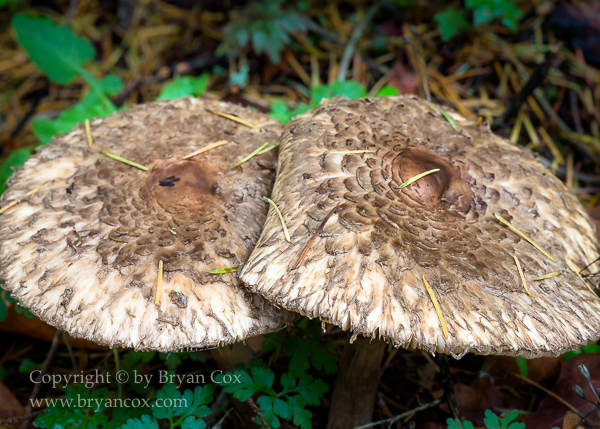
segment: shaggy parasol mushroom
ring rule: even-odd
[[[398,347],[408,347],[449,354],[459,359],[466,353],[515,355],[528,358],[558,355],[597,340],[600,334],[600,301],[577,272],[598,257],[594,230],[583,207],[561,182],[529,154],[490,132],[488,127],[453,113],[449,115],[430,103],[410,95],[386,98],[335,99],[294,119],[282,133],[277,177],[271,199],[277,203],[291,235],[291,243],[284,241],[279,217],[270,210],[263,232],[240,277],[251,289],[281,307],[352,330],[356,334],[383,339]],[[352,397],[351,374],[345,374],[347,393],[334,389],[329,426],[350,427],[370,421],[373,401]],[[353,351],[364,359],[361,374],[377,382],[381,352]],[[550,274],[556,275],[536,282],[533,278]]]
[[[279,123],[268,116],[224,102],[185,98],[136,106],[126,111],[92,121],[89,132],[82,126],[42,147],[10,178],[10,187],[2,197],[2,206],[20,200],[0,216],[0,263],[3,286],[24,306],[42,319],[74,336],[112,347],[119,346],[145,350],[173,351],[188,348],[214,348],[278,329],[291,320],[291,315],[238,286],[237,273],[211,274],[211,270],[237,267],[244,262],[257,240],[267,212],[267,206],[260,196],[270,193],[274,169],[261,168],[254,159],[235,168],[231,166],[266,141],[275,142],[281,129]],[[241,359],[222,348],[218,354],[225,368]],[[272,151],[260,155],[258,163],[274,164],[277,156]],[[110,158],[111,152],[145,167],[147,171]],[[254,129],[213,112],[230,114],[260,129]],[[185,156],[201,148],[210,149],[192,157]]]

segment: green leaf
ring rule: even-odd
[[[101,88],[105,93],[110,95],[114,95],[118,93],[123,89],[124,85],[122,80],[119,76],[110,74],[104,77],[99,83]]]
[[[218,375],[216,378],[218,384],[224,387],[228,393],[233,394],[235,398],[242,402],[244,402],[254,394],[258,389],[250,375],[244,370],[237,369],[226,373],[235,376],[241,381],[238,383],[227,383],[223,375]]]
[[[498,417],[490,410],[486,410],[485,413],[484,423],[486,424],[487,428],[492,429],[502,429]]]
[[[34,370],[41,367],[41,364],[35,363],[33,360],[29,359],[24,359],[19,365],[18,372],[21,374],[30,373]]]
[[[268,426],[272,428],[279,428],[281,424],[280,425],[280,421],[274,412],[274,402],[276,398],[265,395],[258,397],[257,404],[260,411]]]
[[[291,411],[293,416],[293,423],[298,426],[302,429],[308,429],[312,428],[312,413],[308,410],[305,409],[306,404],[304,400],[301,396],[297,395],[288,398],[287,404]]]
[[[275,375],[271,369],[267,368],[254,367],[252,370],[252,378],[256,386],[262,390],[267,390],[271,389],[275,379]]]
[[[190,416],[184,420],[182,426],[181,424],[182,429],[202,429],[206,428],[206,424],[203,420],[199,419],[195,419],[194,417]]]
[[[471,27],[467,19],[467,12],[463,10],[460,10],[454,7],[450,7],[445,10],[434,14],[434,20],[438,23],[438,27],[440,31],[441,37],[444,42],[448,41],[464,30],[469,30]]]
[[[392,96],[400,94],[400,92],[396,87],[389,85],[384,85],[376,94],[376,96]]]
[[[503,25],[515,32],[518,27],[518,21],[523,16],[522,12],[514,2],[510,0],[466,0],[465,4],[468,8],[473,9],[473,19],[474,25],[486,24],[495,19],[500,19]]]
[[[460,420],[456,419],[448,418],[446,422],[448,426],[448,429],[475,429],[473,424],[469,421],[460,422]]]
[[[523,377],[527,377],[528,373],[528,369],[527,360],[521,357],[515,357],[516,362],[519,368],[520,372]]]
[[[318,86],[312,89],[311,102],[316,105],[320,103],[322,99],[330,99],[336,96],[344,96],[348,98],[359,98],[367,96],[367,91],[360,83],[350,80],[348,81],[337,81],[331,84]]]
[[[68,84],[79,74],[83,65],[93,59],[95,51],[92,45],[86,40],[74,34],[69,28],[57,25],[49,18],[24,14],[17,14],[12,19],[12,23],[16,31],[18,41],[27,52],[30,58],[40,70],[47,74],[49,79],[60,84]]]
[[[13,173],[15,169],[23,165],[28,157],[29,157],[34,150],[35,146],[28,146],[28,147],[12,151],[5,160],[0,167],[0,194],[4,192],[8,187],[6,186],[6,182]],[[6,317],[6,313],[2,314],[2,308],[0,308],[0,317],[0,321]],[[0,303],[0,307],[3,305]]]
[[[54,135],[61,134],[71,131],[76,124],[84,122],[87,119],[92,119],[98,117],[104,117],[117,111],[113,104],[107,105],[101,101],[96,92],[89,92],[81,101],[70,108],[62,112],[57,119],[53,120],[45,119],[35,119],[32,125],[33,131],[43,144],[48,143]]]
[[[153,417],[149,415],[144,415],[139,419],[131,419],[127,421],[128,422],[118,429],[160,429],[157,420]]]
[[[273,406],[273,412],[277,415],[287,420],[291,419],[291,411],[287,403],[279,398],[274,398],[272,402]]]
[[[205,92],[208,86],[210,76],[207,72],[198,77],[192,77],[188,76],[184,77],[176,78],[162,88],[161,92],[157,100],[174,99],[180,98],[186,96],[197,96]]]

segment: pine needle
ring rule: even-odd
[[[543,280],[555,277],[561,274],[561,272],[560,271],[556,271],[551,273],[536,277],[535,276],[532,280],[536,281]]]
[[[113,153],[106,151],[101,151],[101,153],[110,158],[129,165],[142,170],[147,171],[149,170],[149,168],[142,165],[129,160]]]
[[[410,185],[416,181],[427,175],[440,171],[440,169],[439,168],[435,168],[416,175],[409,179],[403,183],[397,188],[402,189]]]
[[[278,215],[282,225],[284,233],[285,239],[290,243],[291,243],[291,239],[286,225],[284,220],[282,214],[277,206],[274,201],[264,196],[262,198],[274,207]]]
[[[42,190],[47,187],[52,183],[50,182],[47,183],[32,190],[26,193],[25,197],[28,197]],[[0,210],[0,214],[4,213],[4,212],[10,208],[15,206],[16,205],[21,201],[19,200],[14,200]]]
[[[253,129],[259,130],[261,129],[260,127],[243,120],[240,118],[236,116],[218,111],[210,109],[205,109],[209,112],[215,114],[246,126]]]
[[[93,142],[91,132],[90,122],[87,118],[84,122],[85,132],[89,146],[90,147],[92,147]]]
[[[163,271],[163,261],[159,259],[158,270],[158,274],[156,291],[155,298],[155,304],[156,306],[160,306],[160,301],[162,293]]]
[[[535,298],[535,297],[531,295],[528,289],[520,263],[516,255],[513,255],[522,283],[524,288],[526,292],[530,297]]]
[[[234,272],[238,270],[238,267],[230,267],[232,268],[215,269],[210,271],[211,274],[221,274]]]
[[[226,144],[230,142],[227,140],[223,140],[210,144],[205,147],[195,151],[181,158],[184,159],[188,159],[195,156],[207,151]]]
[[[280,142],[277,142],[277,143],[270,146],[264,149],[257,153],[257,155],[261,155],[270,151],[275,148],[280,146]]]
[[[268,144],[268,142],[265,142],[265,143],[243,158],[237,163],[231,166],[230,169],[233,169],[246,162],[252,158],[253,157],[259,154],[259,152],[265,148]]]
[[[531,244],[545,255],[555,263],[557,262],[555,258],[542,248],[536,243],[515,227],[509,222],[498,214],[494,212],[494,216],[501,222],[507,226],[514,232],[519,235]]]
[[[300,267],[307,255],[310,249],[316,238],[321,232],[324,228],[325,225],[332,215],[339,210],[339,206],[336,206],[327,214],[315,232],[309,240],[303,249],[297,261],[291,269],[294,270]]]
[[[374,153],[377,151],[373,150],[350,150],[348,151],[330,151],[326,153],[331,154],[355,154],[370,153]]]
[[[453,129],[458,131],[458,128],[455,122],[451,116],[442,109],[436,105],[434,104],[432,104],[433,107],[440,112],[449,123]]]
[[[448,339],[448,333],[446,324],[442,314],[441,309],[434,292],[425,278],[424,274],[422,279],[433,303],[442,327],[445,338]]]

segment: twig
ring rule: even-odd
[[[73,367],[75,373],[79,372],[78,371],[78,367],[75,358],[67,333],[63,331],[63,338],[69,354]]]
[[[190,158],[207,151],[226,144],[230,142],[227,140],[221,140],[214,143],[210,144],[203,148],[197,150],[181,158],[184,159],[184,160]]]
[[[491,126],[491,130],[497,130],[515,115],[519,112],[521,106],[539,85],[543,83],[556,56],[555,50],[549,50],[546,54],[543,62],[538,65],[518,94],[513,99],[509,106],[502,115],[496,118]]]
[[[25,420],[29,420],[44,412],[45,408],[43,409],[34,411],[34,412],[20,416],[4,419],[0,419],[0,426],[9,426],[14,425],[21,422]]]
[[[250,396],[246,402],[248,403],[261,422],[265,429],[270,429],[269,425],[266,422],[264,418],[253,399]]]
[[[580,417],[584,417],[580,411],[574,406],[558,395],[550,390],[532,380],[517,373],[510,371],[506,371],[516,377],[532,385],[533,386],[538,388],[558,401],[575,413]],[[590,424],[597,427],[600,426],[598,423],[587,421]]]
[[[462,422],[464,418],[458,407],[458,406],[455,394],[454,385],[448,361],[448,355],[439,352],[438,357],[438,361],[442,378],[442,384],[444,392],[444,395],[447,401],[448,406],[454,418]]]
[[[43,376],[47,373],[52,359],[57,349],[59,344],[62,331],[58,330],[57,331],[52,341],[51,346],[48,352],[37,377],[36,378],[36,383],[33,389],[26,407],[25,414],[27,417],[23,422],[20,429],[26,429],[28,428],[31,417],[30,415],[33,409],[33,404],[34,400],[36,400],[42,385],[41,381]]]
[[[338,72],[337,79],[339,81],[346,81],[346,74],[350,65],[351,60],[355,50],[356,45],[361,37],[368,24],[380,8],[380,2],[375,2],[366,13],[364,17],[356,27],[352,33],[348,42],[345,47]]]
[[[114,346],[113,351],[114,358],[115,364],[115,373],[118,375],[120,372],[120,362],[118,348]],[[118,395],[117,397],[120,399],[122,398],[122,385],[121,383],[117,381]]]
[[[405,417],[407,417],[417,412],[421,411],[438,406],[446,401],[445,399],[441,398],[434,401],[420,406],[396,416],[390,418],[369,423],[365,425],[352,428],[355,429],[365,429],[373,427],[378,425],[387,423],[390,425],[399,420]]]

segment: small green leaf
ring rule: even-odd
[[[485,423],[488,429],[502,429],[498,417],[490,410],[486,410],[485,413],[484,423]]]
[[[28,157],[29,157],[34,150],[35,146],[28,146],[28,147],[12,151],[5,160],[0,167],[0,194],[4,192],[8,187],[6,186],[6,182],[13,173],[15,169],[23,165]],[[2,313],[0,309],[0,320],[3,320],[6,316],[2,317]]]
[[[523,377],[527,377],[528,373],[528,367],[527,360],[521,357],[516,356],[515,359],[518,366],[521,374]]]
[[[384,85],[376,94],[376,96],[392,96],[400,94],[400,92],[396,87],[389,85]]]
[[[21,374],[31,373],[34,370],[41,367],[41,364],[35,363],[33,360],[29,359],[24,359],[19,365],[18,372]]]
[[[118,429],[160,429],[157,420],[153,417],[149,415],[144,415],[139,419],[131,419],[127,421],[128,422]]]
[[[265,390],[271,389],[275,379],[275,374],[268,368],[264,368],[256,367],[252,369],[252,377],[255,384],[258,387]]]
[[[161,92],[157,100],[174,99],[180,98],[186,96],[198,96],[206,91],[210,78],[209,73],[205,73],[198,77],[192,77],[188,76],[184,77],[176,78],[162,88]]]
[[[464,30],[469,30],[471,27],[467,19],[467,12],[463,10],[460,10],[454,7],[450,7],[445,10],[434,14],[434,20],[438,23],[438,27],[440,31],[441,37],[444,42],[448,41]]]
[[[58,25],[48,18],[41,16],[35,16],[24,14],[17,14],[12,19],[12,23],[16,31],[18,41],[27,52],[30,58],[40,70],[47,74],[49,79],[60,84],[68,84],[79,74],[83,65],[93,59],[95,51],[92,45],[85,39],[75,35],[69,28]]]
[[[337,81],[328,85],[321,85],[312,89],[311,100],[314,105],[319,104],[324,99],[330,99],[336,96],[344,96],[348,98],[359,98],[367,96],[367,90],[359,83],[355,81],[350,80],[346,81]]]

